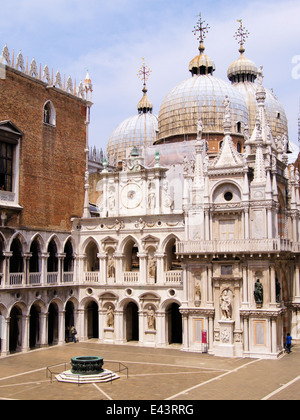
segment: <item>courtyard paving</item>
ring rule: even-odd
[[[146,401],[183,402],[209,400],[300,400],[300,346],[293,346],[291,354],[285,354],[276,360],[269,360],[215,357],[207,354],[181,352],[179,348],[160,349],[140,347],[136,344],[116,345],[99,344],[96,339],[84,342],[67,344],[15,354],[0,358],[0,400],[69,400]],[[58,382],[54,376],[70,368],[70,359],[77,356],[101,356],[104,360],[104,368],[116,371],[120,362],[128,368],[128,377],[126,369],[119,373],[120,378],[110,383],[76,384]]]

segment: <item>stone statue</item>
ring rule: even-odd
[[[231,115],[230,102],[229,98],[226,94],[224,102],[223,103],[225,110],[224,120],[229,120],[231,119]]]
[[[262,304],[263,302],[263,285],[261,284],[259,279],[258,278],[255,284],[255,288],[254,293],[255,302],[258,304]]]
[[[106,315],[106,319],[107,327],[112,328],[114,327],[114,314],[113,309],[111,305],[109,305],[107,311]]]
[[[222,314],[222,319],[231,319],[231,299],[228,293],[228,290],[224,290],[220,298],[220,306]]]
[[[197,139],[201,139],[202,137],[203,128],[203,124],[201,119],[200,118],[197,122]]]
[[[260,66],[258,70],[257,77],[257,81],[260,86],[262,85],[264,76],[263,75],[263,66]]]
[[[147,325],[149,330],[155,330],[155,313],[152,307],[150,306],[147,313]]]
[[[108,278],[114,278],[115,276],[115,269],[113,257],[110,255],[109,254],[108,261]]]
[[[149,277],[151,278],[155,278],[156,274],[156,263],[153,257],[151,256],[149,259],[148,265],[148,269]]]
[[[276,280],[276,302],[278,303],[280,302],[281,286],[279,281],[277,277]]]
[[[198,281],[195,286],[195,300],[197,301],[201,301],[201,295],[200,284]]]

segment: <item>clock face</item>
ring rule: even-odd
[[[142,200],[142,193],[141,189],[137,184],[131,183],[126,185],[123,189],[121,193],[121,197],[122,203],[126,208],[131,209],[135,208],[139,206]]]

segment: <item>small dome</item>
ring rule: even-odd
[[[147,94],[147,90],[144,86],[143,92],[144,94],[142,98],[138,104],[137,108],[139,113],[145,113],[149,112],[152,113],[153,106],[152,105],[151,101],[148,99]]]
[[[110,157],[115,156],[118,162],[126,158],[126,149],[136,146],[137,148],[152,145],[156,140],[156,135],[158,128],[158,120],[157,116],[149,112],[143,113],[127,118],[117,126],[110,136],[107,147],[107,153]]]
[[[239,58],[230,65],[227,72],[228,79],[233,83],[244,81],[254,82],[257,77],[258,69],[256,65],[250,60],[246,58],[242,53]]]
[[[203,75],[212,74],[215,70],[215,65],[214,63],[209,56],[204,54],[204,48],[200,46],[199,51],[200,49],[200,54],[196,56],[192,61],[191,59],[189,66],[189,70],[192,74],[193,75]]]

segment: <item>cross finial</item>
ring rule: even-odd
[[[143,57],[143,63],[137,75],[143,82],[144,86],[144,88],[146,87],[146,83],[149,78],[152,71],[145,63],[145,59]]]
[[[234,37],[238,42],[240,46],[239,52],[242,54],[243,54],[245,50],[244,48],[244,44],[249,34],[248,30],[244,27],[243,28],[242,19],[239,20],[237,20],[240,24],[239,28],[238,29],[235,33]]]
[[[198,35],[197,40],[200,41],[200,45],[199,48],[200,52],[203,52],[204,50],[203,42],[206,37],[206,34],[210,28],[208,24],[204,25],[206,22],[203,20],[202,19],[201,12],[199,15],[199,19],[193,31],[194,35],[196,36]]]

